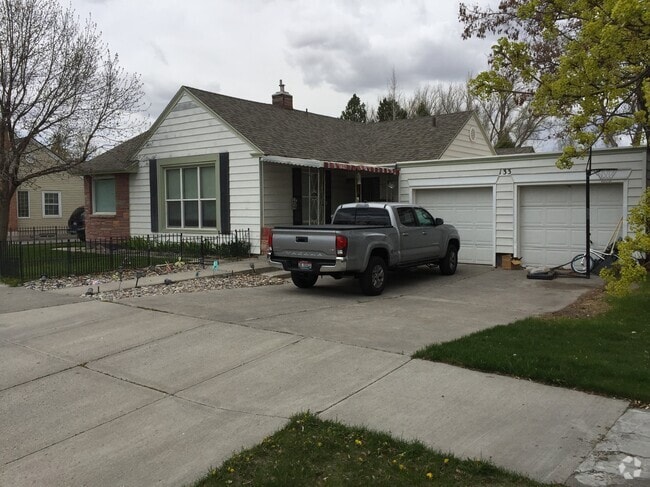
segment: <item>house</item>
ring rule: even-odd
[[[340,203],[354,201],[401,201],[419,204],[459,228],[462,241],[459,262],[498,265],[504,256],[519,256],[528,265],[561,265],[585,248],[585,160],[577,160],[572,170],[558,170],[555,163],[560,154],[513,150],[495,153],[474,113],[468,112],[378,123],[362,124],[293,109],[293,99],[281,83],[270,104],[243,100],[183,86],[149,130],[83,165],[86,200],[86,230],[88,238],[176,232],[203,235],[249,228],[253,253],[264,253],[267,230],[277,225],[327,223],[334,208]],[[647,187],[648,165],[644,148],[594,150],[592,182],[591,199],[592,238],[596,247],[603,247],[618,223]],[[621,237],[629,231],[625,225]]]
[[[270,104],[248,101],[183,86],[148,131],[95,158],[81,167],[85,180],[87,238],[177,232],[205,235],[237,229],[250,229],[253,253],[263,252],[264,230],[281,224],[327,223],[334,208],[340,203],[358,200],[397,200],[398,171],[394,163],[399,160],[447,159],[495,155],[494,151],[474,113],[466,112],[409,120],[362,124],[293,109],[293,99],[281,83]]]
[[[84,205],[84,192],[83,179],[78,175],[74,175],[67,172],[60,172],[36,178],[28,181],[20,186],[14,195],[10,203],[8,232],[9,238],[14,238],[31,230],[33,236],[45,235],[50,236],[56,229],[57,233],[66,231],[69,216],[76,208]],[[30,171],[33,166],[59,165],[63,163],[60,158],[43,145],[33,142],[30,146],[30,150],[20,168],[21,172]]]

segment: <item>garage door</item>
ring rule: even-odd
[[[585,185],[554,185],[522,187],[519,192],[519,210],[518,217],[520,254],[527,266],[554,266],[566,263],[576,254],[584,252],[585,248]],[[595,248],[604,248],[623,213],[623,184],[592,184],[590,193],[591,237]]]
[[[494,247],[494,217],[492,188],[464,188],[462,189],[419,189],[414,192],[414,202],[428,210],[435,217],[443,218],[446,223],[452,224],[458,229],[461,240],[461,247],[458,260],[463,263],[493,264],[495,252]]]

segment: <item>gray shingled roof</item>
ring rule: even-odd
[[[351,162],[376,164],[412,160],[439,159],[473,114],[469,111],[435,116],[435,120],[431,117],[363,124],[297,110],[289,110],[267,104],[235,98],[189,87],[185,89],[247,139],[266,155],[339,162]],[[148,136],[146,132],[93,159],[83,166],[83,170],[87,173],[128,171],[135,155]]]
[[[135,158],[137,153],[145,143],[150,134],[149,130],[120,144],[87,162],[81,164],[74,169],[74,172],[80,174],[102,174],[120,172],[131,172],[133,165],[137,162]]]
[[[332,161],[369,163],[391,163],[396,161],[438,159],[470,118],[471,111],[437,116],[435,127],[431,117],[363,124],[296,110],[283,109],[272,105],[234,98],[188,87],[188,91],[226,121],[241,134],[268,155]]]

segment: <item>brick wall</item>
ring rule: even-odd
[[[92,209],[92,176],[84,176],[84,188],[86,213],[85,217],[86,233],[86,238],[89,240],[100,238],[121,237],[126,237],[130,236],[129,214],[129,174],[115,174],[116,210],[115,215],[94,215]]]

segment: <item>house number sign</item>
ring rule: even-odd
[[[499,170],[499,175],[510,175],[512,174],[512,170],[509,168],[503,168]]]

